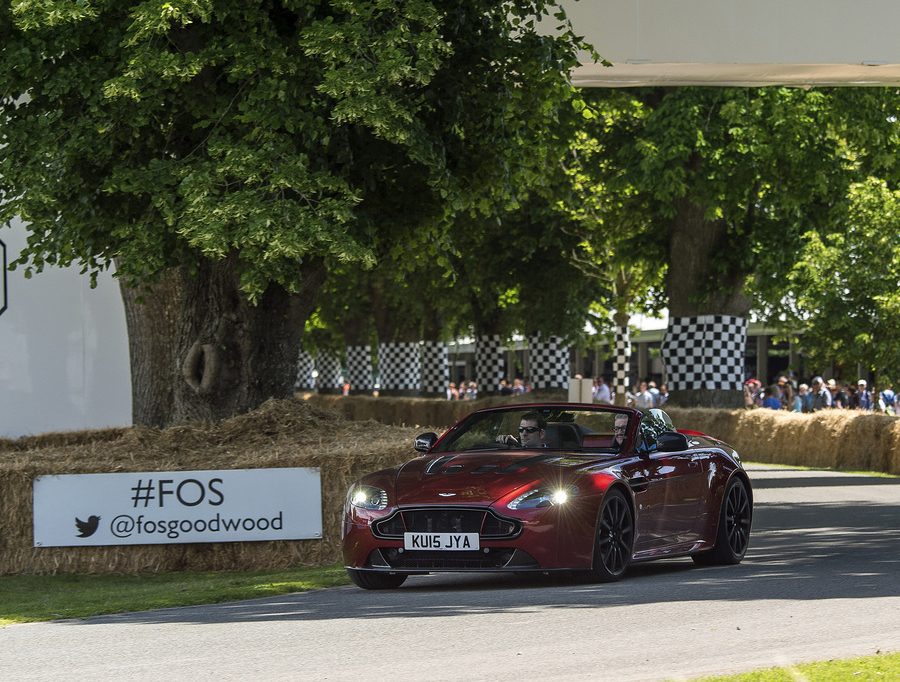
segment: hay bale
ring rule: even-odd
[[[368,472],[393,466],[413,457],[412,438],[426,430],[440,433],[474,409],[511,402],[531,402],[541,399],[532,394],[524,398],[493,398],[457,402],[429,399],[315,396],[307,400],[269,401],[255,411],[214,425],[198,424],[167,429],[130,428],[48,435],[0,442],[0,574],[77,572],[81,573],[282,568],[339,562],[341,509],[349,483]],[[61,548],[33,548],[32,484],[35,477],[47,474],[258,468],[265,467],[319,467],[322,476],[323,540]],[[731,444],[748,460],[786,464],[884,471],[900,475],[900,419],[858,412],[830,411],[807,415],[767,410],[725,410],[670,408],[669,412],[677,426],[704,431]]]
[[[700,430],[720,438],[736,448],[745,460],[825,468],[869,470],[900,474],[900,420],[894,417],[855,411],[830,410],[807,414],[762,409],[748,410],[673,409],[668,411],[678,426]]]
[[[665,408],[677,426],[702,431],[721,439],[733,446],[746,460],[816,467],[872,470],[900,474],[900,419],[857,411],[831,410],[810,414],[803,414],[762,409],[746,410],[727,410],[703,408],[673,408]],[[315,404],[334,407],[350,418],[365,418],[396,425],[435,424],[444,430],[473,410],[502,404],[559,400],[558,396],[532,394],[526,396],[481,398],[474,402],[432,399],[356,396],[346,398],[312,395],[308,399]]]
[[[285,568],[298,565],[321,565],[340,561],[340,523],[343,503],[349,483],[366,473],[398,464],[413,456],[412,440],[417,430],[393,427],[372,421],[350,421],[333,412],[299,400],[269,401],[256,411],[214,424],[197,424],[160,430],[136,427],[115,433],[101,432],[72,439],[47,437],[42,441],[28,440],[0,452],[0,573],[76,573]],[[32,482],[37,476],[49,474],[260,468],[268,467],[319,467],[322,476],[323,540],[94,547],[33,548]],[[36,443],[50,443],[45,447],[31,447]]]

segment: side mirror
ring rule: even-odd
[[[434,446],[438,439],[438,435],[432,432],[427,432],[416,437],[414,443],[414,449],[420,452],[427,453]]]
[[[660,434],[657,438],[658,451],[667,452],[674,452],[686,450],[689,447],[687,437],[683,434],[676,432],[668,431]]]

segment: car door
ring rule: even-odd
[[[657,442],[658,435],[667,431],[670,425],[656,425],[642,429],[639,459],[629,467],[628,481],[634,493],[637,520],[634,552],[637,558],[677,552],[688,548],[699,539],[702,501],[704,497],[705,484],[704,457],[689,447],[679,451],[660,451]]]

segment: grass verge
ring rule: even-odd
[[[900,652],[894,652],[850,659],[834,660],[767,669],[727,676],[706,677],[695,680],[694,682],[842,682],[848,680],[867,682],[877,680],[900,680]]]
[[[347,584],[348,579],[342,566],[302,568],[287,571],[173,573],[138,575],[54,575],[0,576],[0,628],[9,624],[145,610],[159,608],[213,603],[256,598]]]
[[[776,470],[815,471],[824,471],[838,473],[853,474],[892,479],[900,478],[900,476],[884,472],[849,469],[830,467],[816,467],[751,461],[743,460],[744,467],[745,466]]]

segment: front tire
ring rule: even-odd
[[[347,572],[352,582],[363,589],[375,590],[384,589],[394,589],[400,587],[406,580],[408,576],[405,574],[398,574],[384,573],[351,569],[347,568]]]
[[[729,484],[722,501],[715,545],[712,550],[691,556],[697,565],[733,565],[741,562],[749,546],[752,512],[749,495],[745,483],[735,476]]]
[[[634,537],[634,521],[631,509],[623,493],[614,489],[607,492],[598,516],[593,565],[590,577],[599,582],[610,582],[619,580],[624,576],[631,562]]]

